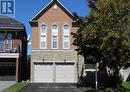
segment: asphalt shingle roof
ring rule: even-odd
[[[0,16],[0,29],[24,29],[24,25],[18,21],[12,18],[5,16]]]

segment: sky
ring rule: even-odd
[[[31,27],[29,23],[29,20],[38,12],[47,4],[49,4],[47,3],[51,0],[15,0],[15,19],[19,21],[25,25],[27,33],[31,35]],[[65,7],[73,13],[74,12],[75,12],[80,16],[87,16],[89,13],[89,8],[87,2],[86,4],[86,0],[59,0]],[[31,52],[31,46],[29,46],[28,49],[28,54],[32,53]]]

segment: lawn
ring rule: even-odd
[[[20,82],[22,83],[17,83],[2,91],[3,92],[16,92],[24,87],[29,83],[26,82]]]

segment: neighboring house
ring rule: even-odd
[[[24,25],[12,18],[5,16],[0,16],[0,81],[15,81],[20,82],[18,81],[25,80],[26,78],[26,67],[27,51],[27,40],[26,42],[27,35],[26,30]]]
[[[77,83],[81,74],[81,72],[84,60],[83,59],[81,56],[78,56],[76,51],[74,51],[75,47],[75,46],[72,45],[73,41],[73,36],[72,38],[71,32],[76,32],[78,28],[79,27],[76,27],[72,24],[75,24],[75,18],[72,13],[57,0],[52,0],[39,12],[29,21],[32,28],[32,46],[31,65],[31,82],[51,83]]]

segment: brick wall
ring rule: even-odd
[[[75,47],[72,45],[73,40],[72,37],[71,32],[76,32],[77,30],[77,28],[76,27],[72,27],[72,24],[73,20],[59,7],[56,8],[58,9],[53,9],[53,7],[51,7],[48,11],[43,14],[38,20],[38,27],[32,27],[32,49],[39,49],[40,47],[40,28],[41,24],[46,24],[47,26],[47,49],[51,49],[51,28],[53,24],[57,24],[58,26],[58,43],[59,43],[58,45],[59,49],[63,49],[63,25],[66,23],[70,25],[70,47],[73,48]]]

